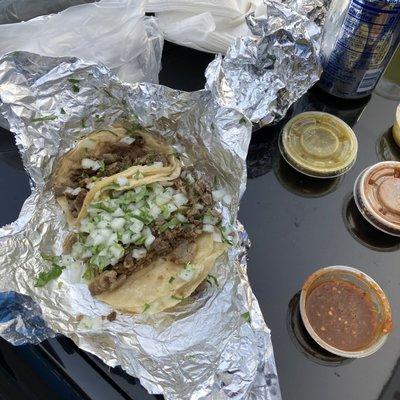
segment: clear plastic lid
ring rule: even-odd
[[[280,150],[283,156],[290,165],[299,171],[309,176],[323,178],[329,178],[341,175],[348,171],[354,163],[357,157],[358,145],[357,139],[352,129],[342,120],[328,113],[311,111],[302,113],[291,119],[284,127],[281,134],[279,144]]]
[[[354,188],[354,196],[357,206],[364,217],[374,226],[384,232],[396,236],[400,236],[400,162],[392,161],[386,161],[375,164],[363,171],[356,180]]]

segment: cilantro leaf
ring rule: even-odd
[[[207,281],[211,286],[214,285],[218,287],[219,287],[219,285],[218,281],[216,277],[210,274],[208,274],[207,279]]]
[[[181,301],[185,299],[185,297],[172,295],[171,298],[176,300]]]
[[[251,319],[250,312],[248,311],[242,314],[241,313],[241,317],[246,321],[244,322],[250,323],[251,321]]]
[[[34,286],[37,287],[42,287],[46,285],[49,281],[56,279],[60,276],[64,268],[66,268],[55,264],[54,263],[52,267],[49,271],[45,272],[40,272],[38,276]]]
[[[57,116],[53,115],[50,115],[46,116],[35,118],[32,119],[31,122],[38,122],[54,120],[58,118]]]

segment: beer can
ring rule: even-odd
[[[329,93],[338,97],[354,99],[367,96],[372,92],[395,50],[399,42],[400,30],[400,0],[333,0],[330,6],[326,20],[321,48],[321,57],[323,72],[319,84],[322,89]]]

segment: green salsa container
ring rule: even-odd
[[[357,139],[352,129],[342,120],[328,113],[311,111],[302,113],[291,119],[284,127],[280,135],[279,146],[282,155],[289,164],[298,171],[309,176],[319,178],[330,178],[342,175],[348,171],[353,165],[357,157],[358,145]]]

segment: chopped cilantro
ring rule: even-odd
[[[138,180],[142,178],[143,178],[144,175],[142,174],[140,170],[137,170],[135,174],[133,175],[134,179]]]
[[[34,286],[37,287],[42,287],[46,285],[49,281],[56,279],[61,275],[63,269],[66,268],[55,264],[54,263],[52,267],[49,271],[45,272],[40,272],[38,276]]]
[[[60,111],[61,114],[66,114],[66,112],[64,108],[61,108]]]
[[[82,118],[81,119],[81,124],[82,128],[85,128],[86,126],[86,118],[84,117]]]
[[[241,117],[239,121],[239,124],[245,124],[247,121],[245,117]]]
[[[145,217],[137,215],[132,214],[132,217],[144,223],[145,225],[147,221],[147,219]]]
[[[113,97],[113,96],[110,91],[109,91],[106,89],[104,89],[104,91],[109,97]]]
[[[140,245],[144,244],[144,243],[146,239],[146,237],[145,236],[141,236],[139,239],[134,242],[136,245]]]
[[[69,78],[68,81],[72,84],[77,84],[81,81],[80,80],[72,78]]]
[[[143,309],[143,313],[147,311],[150,307],[151,306],[147,303],[145,303]]]
[[[61,257],[59,256],[55,256],[43,253],[42,252],[41,257],[45,260],[51,262],[55,264],[56,264],[60,261]]]
[[[223,242],[224,242],[231,246],[233,245],[233,242],[226,233],[224,228],[222,227],[218,228],[220,229],[221,234]]]
[[[211,286],[214,285],[218,287],[219,287],[219,285],[218,281],[216,277],[210,274],[208,274],[207,279],[207,281]]]
[[[106,167],[105,162],[103,160],[99,160],[98,162],[100,165],[99,171],[100,170],[102,172],[104,172]]]
[[[107,212],[112,213],[114,210],[108,207],[102,203],[95,203],[90,205],[91,208],[99,209]]]
[[[94,278],[94,270],[91,266],[87,266],[86,270],[85,271],[82,276],[85,280],[89,281]]]
[[[242,318],[248,323],[252,322],[251,321],[251,319],[250,312],[248,311],[242,314],[241,315]]]
[[[184,297],[180,296],[178,296],[172,295],[171,298],[177,300],[181,301],[185,299]]]
[[[170,285],[175,279],[175,277],[171,276],[169,280]]]
[[[78,93],[80,90],[79,86],[75,84],[72,85],[72,90],[74,93]]]
[[[32,119],[31,122],[38,122],[54,120],[58,118],[57,116],[53,115],[50,115],[46,116],[35,118]]]
[[[172,218],[172,219],[162,225],[158,228],[158,231],[161,233],[167,230],[167,229],[171,229],[175,227],[179,222],[176,218]]]

